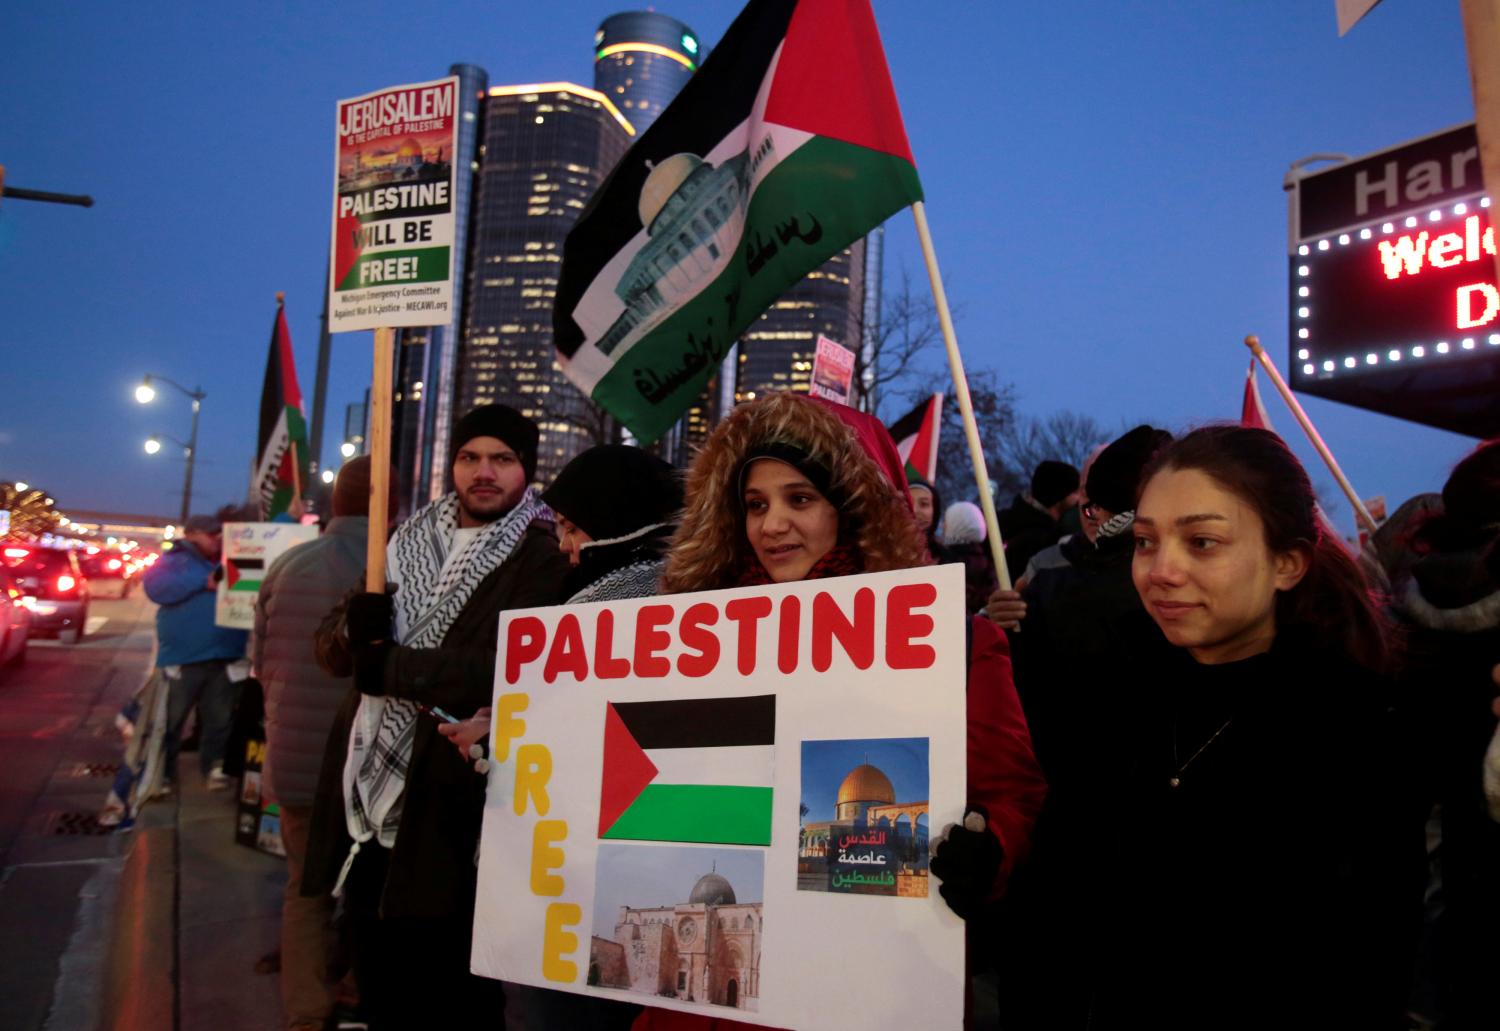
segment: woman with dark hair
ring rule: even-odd
[[[663,577],[663,593],[678,593],[910,568],[930,563],[923,534],[913,518],[900,459],[884,427],[868,415],[800,395],[779,392],[739,407],[719,426],[696,457],[688,475],[685,507]],[[980,915],[1003,890],[1014,864],[1028,851],[1031,828],[1046,793],[1013,684],[1004,634],[986,619],[974,617],[971,632],[967,701],[969,814],[937,846],[930,869],[948,906],[965,919]],[[635,1027],[652,1031],[730,1026],[730,1022],[648,1008]]]
[[[1198,430],[1166,446],[1145,468],[1135,510],[1133,580],[1157,631],[1141,633],[1132,723],[1119,726],[1117,823],[1100,828],[1100,905],[1090,972],[1089,1028],[1395,1028],[1401,1023],[1422,879],[1420,827],[1399,802],[1398,750],[1389,724],[1385,673],[1390,651],[1384,623],[1349,553],[1321,533],[1309,477],[1278,436],[1262,430],[1219,425]]]

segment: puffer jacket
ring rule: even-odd
[[[158,647],[156,662],[158,668],[218,660],[232,661],[244,657],[248,633],[243,630],[221,627],[215,624],[216,592],[207,582],[217,566],[187,541],[179,541],[144,573],[143,582],[147,597],[159,606],[156,616]]]
[[[267,757],[263,775],[267,792],[284,805],[307,807],[313,805],[326,742],[349,681],[330,676],[319,667],[315,657],[314,634],[323,618],[358,581],[365,563],[368,520],[365,516],[334,517],[321,537],[287,551],[273,563],[263,582],[256,607],[252,655],[254,669],[266,692]]]

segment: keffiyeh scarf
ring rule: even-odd
[[[394,639],[404,647],[437,648],[478,585],[508,559],[533,520],[549,511],[530,487],[513,510],[483,528],[452,561],[448,561],[458,525],[458,496],[452,492],[420,509],[398,529],[387,548],[387,561],[391,580],[399,586],[394,598]],[[375,837],[387,849],[394,845],[402,811],[402,799],[410,765],[418,711],[416,704],[406,699],[364,695],[355,717],[343,776],[347,828],[356,845]]]

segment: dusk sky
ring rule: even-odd
[[[1333,0],[1278,0],[1256,4],[874,2],[920,175],[967,362],[1015,385],[1025,415],[1076,409],[1112,430],[1145,420],[1174,428],[1237,416],[1248,357],[1241,338],[1257,332],[1284,368],[1287,330],[1286,202],[1281,179],[1291,161],[1314,152],[1364,153],[1473,119],[1458,4],[1389,0],[1339,40]],[[193,509],[203,511],[246,496],[275,292],[284,291],[302,388],[310,403],[331,209],[335,101],[389,85],[442,77],[456,60],[486,67],[493,85],[564,80],[592,85],[592,33],[602,18],[628,6],[579,0],[542,3],[172,4],[148,7],[83,0],[9,5],[0,22],[7,53],[0,69],[0,157],[10,186],[94,195],[92,210],[6,199],[0,206],[0,378],[0,480],[28,480],[69,508],[175,514],[183,475],[176,447],[148,457],[140,445],[152,432],[187,438],[189,403],[169,389],[149,408],[134,403],[131,390],[148,371],[206,390]],[[1472,440],[1316,399],[1304,402],[1359,491],[1398,501],[1439,486]],[[335,336],[324,443],[324,462],[336,464],[345,407],[371,383],[371,334]],[[1340,529],[1352,530],[1348,509],[1269,384],[1262,383],[1271,417],[1302,456]],[[661,8],[716,42],[741,5],[735,0],[688,0]],[[923,272],[908,213],[891,220],[886,277]]]

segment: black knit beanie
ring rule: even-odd
[[[1156,451],[1172,440],[1171,433],[1143,424],[1134,428],[1104,448],[1095,458],[1090,467],[1085,489],[1089,501],[1114,514],[1129,512],[1135,508],[1141,473]]]
[[[449,460],[450,469],[459,451],[468,442],[478,437],[489,436],[500,440],[515,452],[522,464],[526,480],[530,482],[535,474],[539,434],[539,429],[534,422],[509,406],[495,403],[476,407],[458,420],[453,432]]]
[[[1076,468],[1066,463],[1053,460],[1043,460],[1036,468],[1033,474],[1030,491],[1032,497],[1039,504],[1045,507],[1049,507],[1062,501],[1079,488],[1079,474]]]
[[[677,473],[669,464],[639,448],[622,445],[601,445],[586,450],[571,460],[541,494],[541,500],[598,542],[614,540],[633,534],[648,526],[675,522],[683,502],[683,489]]]

